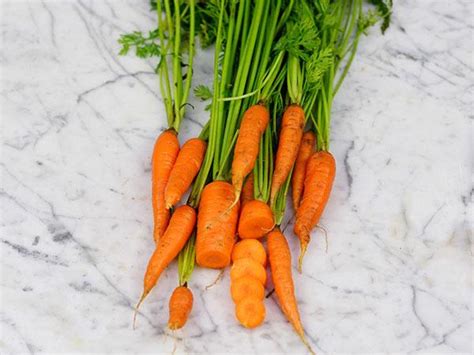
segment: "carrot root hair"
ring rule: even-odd
[[[219,273],[215,280],[210,284],[205,287],[205,289],[206,291],[216,285],[223,277],[225,269],[223,268],[222,268]]]
[[[136,307],[135,305],[135,309],[134,313],[132,327],[134,331],[136,328],[136,320],[139,309],[140,306],[147,296],[149,292],[144,291],[140,297],[139,302],[138,300]]]
[[[308,244],[309,243],[301,243],[300,248],[300,254],[298,260],[298,271],[301,275],[302,271],[302,267],[303,259],[307,250]]]

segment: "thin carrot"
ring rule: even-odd
[[[155,144],[152,157],[152,201],[154,220],[154,233],[153,233],[155,242],[158,243],[160,237],[164,234],[170,218],[170,213],[165,204],[165,189],[169,179],[170,174],[179,152],[179,144],[176,132],[174,129],[169,129],[161,133]]]
[[[295,162],[303,133],[305,118],[303,108],[298,105],[294,104],[287,107],[283,115],[278,147],[275,160],[275,167],[272,179],[270,198],[270,204],[273,205],[278,192],[288,176]]]
[[[193,295],[190,289],[186,286],[179,286],[175,288],[169,301],[169,314],[168,329],[174,330],[182,328],[185,324],[192,309],[193,303]]]
[[[171,171],[165,191],[165,204],[168,209],[177,204],[188,189],[199,171],[204,158],[207,144],[205,141],[199,138],[191,138],[182,146],[175,163]]]
[[[251,258],[247,257],[248,258],[241,258],[234,262],[231,268],[230,275],[231,282],[240,278],[244,276],[251,276],[255,278],[260,281],[264,285],[266,282],[266,271],[264,267],[257,261]]]
[[[265,130],[269,122],[269,111],[264,105],[256,104],[247,109],[244,114],[241,122],[240,129],[234,150],[234,156],[232,166],[232,184],[235,190],[235,200],[237,201],[240,196],[245,177],[251,172],[254,167],[257,156],[259,152],[260,142],[261,137]]]
[[[277,226],[273,231],[268,234],[267,241],[269,259],[275,291],[281,308],[286,317],[309,350],[313,352],[305,337],[304,330],[301,322],[295,294],[291,268],[291,256],[289,247],[286,239]]]
[[[238,231],[240,238],[245,239],[257,239],[262,237],[272,230],[275,224],[272,211],[270,207],[266,203],[259,200],[253,200],[249,202],[242,208],[239,220]]]
[[[305,179],[303,196],[299,208],[297,209],[294,230],[300,241],[300,253],[298,266],[301,273],[303,258],[310,240],[310,231],[317,225],[329,198],[335,176],[335,171],[336,167],[334,158],[330,152],[319,151],[313,154],[307,162],[306,175]]]
[[[239,204],[232,206],[234,198],[234,189],[229,183],[222,181],[216,181],[207,185],[202,192],[199,208],[198,217],[196,245],[196,260],[198,264],[203,267],[216,268],[222,268],[229,265],[232,251],[235,241],[235,234],[238,216]],[[224,214],[225,210],[230,212]]]
[[[234,247],[232,253],[232,260],[234,263],[241,258],[245,258],[249,257],[260,263],[261,265],[265,267],[267,258],[266,254],[265,249],[261,242],[255,239],[246,239],[238,242]]]
[[[254,328],[262,324],[265,318],[266,313],[265,306],[263,301],[257,297],[250,296],[243,299],[237,303],[235,309],[236,317],[243,326],[247,328]]]
[[[307,162],[314,150],[316,142],[316,138],[315,134],[311,131],[306,131],[303,135],[301,143],[299,149],[298,154],[292,176],[292,197],[294,210],[296,211],[299,206],[301,197],[303,193],[305,176],[306,172],[306,166]]]
[[[246,203],[247,203],[253,200],[254,200],[254,177],[253,173],[250,173],[247,178],[244,184],[242,191],[240,200],[242,210]]]
[[[232,281],[231,284],[231,295],[235,304],[246,298],[253,297],[259,298],[260,300],[264,300],[264,294],[265,292],[263,284],[257,279],[251,276],[244,276]]]
[[[177,208],[171,217],[170,222],[166,231],[157,244],[156,248],[149,261],[145,275],[143,292],[137,305],[134,317],[134,325],[137,312],[140,305],[156,284],[162,273],[165,269],[178,254],[189,238],[194,228],[196,221],[196,212],[191,206],[184,205]]]

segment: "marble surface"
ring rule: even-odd
[[[1,152],[1,354],[66,352],[70,353],[195,353],[306,353],[272,297],[266,301],[267,317],[263,326],[250,332],[237,325],[229,292],[228,271],[223,281],[206,292],[205,288],[216,276],[216,271],[196,270],[191,285],[196,300],[187,328],[173,335],[165,331],[168,296],[178,279],[175,263],[164,275],[159,286],[140,310],[137,330],[131,330],[132,310],[140,292],[145,264],[151,251],[150,156],[155,137],[165,125],[164,110],[152,64],[132,57],[117,57],[119,34],[136,29],[149,30],[155,23],[146,0],[8,1],[1,1],[2,48],[0,52],[2,137]],[[470,170],[471,154],[469,117],[472,113],[474,68],[472,48],[473,8],[471,1],[396,1],[392,27],[383,38],[376,29],[363,40],[352,70],[334,104],[331,148],[336,157],[338,170],[333,193],[321,223],[328,231],[329,251],[325,254],[323,233],[314,232],[303,275],[294,274],[302,319],[312,345],[320,353],[470,353],[472,349],[472,275]],[[195,134],[207,117],[202,103],[193,101],[180,138],[185,139]],[[195,83],[209,83],[211,76],[211,53],[198,52]],[[288,231],[291,247],[296,254],[297,242]]]

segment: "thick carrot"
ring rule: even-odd
[[[235,190],[235,199],[238,200],[240,196],[245,177],[251,172],[254,167],[257,156],[259,152],[260,142],[261,137],[267,127],[269,120],[269,111],[264,105],[256,104],[246,110],[242,119],[238,136],[234,150],[234,156],[232,166],[232,184]]]
[[[265,292],[263,284],[257,279],[251,276],[247,275],[235,280],[232,280],[231,285],[231,295],[235,304],[246,298],[253,297],[259,298],[260,300],[264,300],[264,294]]]
[[[246,239],[238,242],[234,247],[232,253],[232,260],[235,264],[235,262],[240,259],[249,257],[260,263],[264,268],[266,265],[266,258],[267,258],[265,249],[261,242],[255,239]]]
[[[291,268],[291,256],[289,247],[286,239],[277,226],[273,231],[268,234],[267,242],[272,278],[276,294],[281,308],[284,314],[302,340],[305,345],[312,351],[305,337],[303,327],[301,322],[295,294]]]
[[[251,258],[247,257],[248,258],[241,258],[234,262],[231,268],[230,275],[231,282],[240,278],[244,276],[251,276],[255,278],[260,281],[264,285],[266,282],[266,271],[263,265]]]
[[[331,153],[320,151],[313,154],[307,162],[306,175],[305,179],[303,196],[299,208],[297,209],[294,230],[300,241],[299,271],[301,272],[303,258],[310,240],[310,232],[319,221],[329,198],[335,176],[335,170],[336,168],[335,161]]]
[[[265,318],[266,313],[265,306],[263,302],[260,298],[250,296],[243,299],[237,303],[235,309],[236,317],[243,326],[247,328],[254,328],[262,324]]]
[[[140,305],[156,284],[162,273],[165,269],[178,254],[184,246],[189,238],[194,228],[196,221],[196,212],[192,207],[184,205],[177,208],[171,217],[170,222],[166,231],[157,244],[155,250],[150,259],[147,268],[144,279],[144,286],[142,295],[136,307],[137,312]],[[135,322],[136,313],[135,311],[134,324]]]
[[[182,146],[175,163],[171,171],[169,179],[165,191],[165,204],[168,209],[172,207],[178,203],[186,192],[199,171],[203,160],[207,145],[207,144],[204,140],[197,138],[191,138]]]
[[[191,291],[188,287],[184,286],[178,286],[173,292],[169,302],[169,314],[168,329],[174,330],[182,328],[185,324],[192,309],[193,303],[193,295]]]
[[[277,194],[290,172],[295,162],[303,133],[305,118],[304,112],[301,106],[294,104],[287,107],[283,115],[278,147],[275,160],[275,167],[273,175],[270,196],[270,201],[272,206]]]
[[[306,131],[303,135],[301,143],[299,149],[298,154],[292,176],[292,197],[294,210],[296,211],[299,206],[301,197],[303,193],[305,176],[306,172],[306,166],[307,162],[314,150],[316,142],[316,138],[315,134],[311,131]]]
[[[242,191],[240,199],[242,210],[246,203],[247,203],[253,200],[254,200],[254,177],[253,173],[250,173],[247,178],[244,184]]]
[[[234,190],[231,184],[223,181],[216,181],[207,185],[202,192],[198,214],[196,245],[196,260],[198,264],[203,267],[216,268],[222,268],[229,265],[232,251],[235,241],[235,234],[238,216],[239,204],[232,206],[234,198]]]
[[[154,239],[156,243],[164,233],[168,224],[170,216],[170,213],[165,204],[165,190],[170,174],[179,152],[179,144],[175,129],[169,129],[160,134],[155,144],[152,157],[152,201],[154,220]]]
[[[238,231],[240,238],[245,239],[257,239],[264,236],[274,228],[274,220],[271,208],[265,203],[259,200],[253,200],[249,202],[242,208],[239,220]]]

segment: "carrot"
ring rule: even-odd
[[[264,285],[266,282],[266,271],[264,267],[257,261],[251,258],[247,257],[248,258],[243,258],[239,259],[233,263],[230,273],[230,277],[231,281],[236,280],[244,276],[251,276],[255,278],[260,281]]]
[[[301,106],[294,104],[287,107],[283,115],[278,147],[275,160],[275,167],[272,179],[270,198],[271,205],[273,205],[277,194],[279,190],[288,176],[295,162],[303,133],[305,118],[304,112]]]
[[[188,189],[199,171],[205,154],[207,144],[204,140],[197,138],[191,138],[182,146],[175,163],[171,171],[165,191],[165,200],[166,208],[170,208],[177,204]]]
[[[144,279],[144,285],[143,292],[137,305],[134,320],[134,325],[137,312],[140,305],[156,284],[162,273],[165,269],[178,254],[184,246],[189,238],[194,228],[196,221],[196,213],[194,209],[186,204],[177,208],[171,217],[170,222],[166,231],[157,244],[154,252],[149,260]]]
[[[185,324],[192,309],[193,303],[193,295],[191,291],[188,287],[184,286],[177,286],[173,292],[169,302],[169,314],[168,329],[174,330],[182,328]]]
[[[198,264],[203,267],[216,268],[222,268],[229,265],[233,246],[235,241],[235,234],[238,216],[239,204],[232,206],[234,197],[234,189],[229,183],[222,181],[216,181],[207,185],[202,192],[198,214],[196,245],[196,260]],[[225,210],[230,212],[224,214]]]
[[[247,178],[243,187],[240,201],[241,203],[241,207],[243,208],[245,204],[253,200],[254,200],[254,177],[253,173],[250,173]]]
[[[243,239],[251,238],[255,240],[264,236],[274,228],[274,221],[273,214],[270,207],[265,203],[259,200],[252,200],[243,207],[241,211],[238,228],[238,234]]]
[[[168,224],[170,216],[170,212],[166,208],[164,194],[165,190],[170,174],[179,152],[179,144],[176,132],[174,129],[169,129],[161,133],[155,144],[152,157],[152,203],[154,219],[154,239],[156,243],[164,233]]]
[[[294,170],[292,176],[292,197],[294,210],[296,211],[299,206],[301,197],[303,193],[305,175],[306,171],[306,164],[312,153],[313,153],[316,142],[316,138],[315,134],[311,131],[306,131],[303,135],[301,143],[299,149],[297,158],[295,164]]]
[[[266,313],[265,306],[262,300],[256,297],[251,296],[241,300],[236,304],[235,313],[238,320],[244,327],[249,328],[254,328],[262,324],[265,318]]]
[[[231,295],[234,303],[238,303],[242,300],[246,298],[253,297],[263,300],[265,291],[262,283],[257,279],[251,276],[247,275],[231,281]]]
[[[305,337],[304,330],[301,322],[295,294],[291,268],[291,256],[289,247],[286,239],[277,226],[273,231],[268,234],[267,240],[267,244],[272,277],[276,294],[281,308],[284,314],[302,340],[305,345],[312,351]]]
[[[265,130],[269,122],[269,111],[264,105],[256,104],[247,109],[244,114],[241,122],[240,129],[234,150],[234,156],[232,166],[232,184],[235,190],[235,200],[239,199],[245,177],[251,172],[254,167],[257,156],[259,152],[260,142],[261,137]]]
[[[245,258],[249,257],[260,263],[264,268],[266,264],[266,253],[264,248],[261,242],[255,239],[246,239],[242,240],[235,245],[232,252],[232,260],[234,263],[241,258]]]
[[[312,229],[319,221],[329,198],[335,176],[335,170],[336,168],[335,161],[331,153],[320,151],[313,154],[307,162],[306,175],[305,179],[303,196],[299,208],[297,209],[294,230],[300,241],[299,271],[301,272],[303,258],[310,240],[310,233]]]

